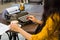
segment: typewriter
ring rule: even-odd
[[[9,23],[13,20],[18,20],[19,22],[19,24],[23,25],[21,26],[33,23],[32,21],[28,20],[27,21],[27,16],[31,15],[29,13],[24,11],[20,12],[20,11],[18,7],[10,7],[12,8],[8,8],[4,11],[3,12],[3,16],[2,14],[3,18],[8,22],[6,23]]]

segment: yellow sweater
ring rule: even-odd
[[[54,13],[56,14],[53,15],[53,19],[52,20],[51,16],[47,19],[46,24],[43,28],[42,31],[35,35],[31,35],[33,36],[29,39],[32,40],[58,40],[59,39],[58,34],[59,36],[58,32],[59,34],[58,30],[60,26],[59,24],[60,22],[60,18],[59,14]]]

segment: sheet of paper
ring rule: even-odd
[[[6,25],[2,23],[0,23],[0,35],[1,35],[10,29],[10,26]]]
[[[10,25],[6,25],[2,23],[0,23],[0,35],[1,35],[7,31],[10,30]],[[21,27],[20,23],[19,25],[18,23],[19,27]]]

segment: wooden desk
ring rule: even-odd
[[[35,33],[35,32],[37,28],[37,24],[31,24],[27,25],[23,27],[22,28],[26,31],[30,33]]]

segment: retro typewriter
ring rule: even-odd
[[[19,24],[23,25],[21,26],[33,23],[31,20],[27,20],[27,16],[31,15],[27,12],[25,11],[20,12],[19,8],[16,6],[17,7],[12,7],[8,8],[4,11],[3,12],[3,16],[2,14],[3,18],[8,22],[6,23],[10,23],[12,20],[18,20],[19,22]]]

